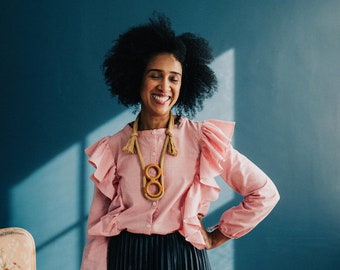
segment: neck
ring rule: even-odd
[[[170,114],[169,114],[162,116],[155,116],[157,117],[150,116],[146,114],[141,111],[140,115],[140,119],[138,127],[139,130],[149,130],[153,129],[166,128],[168,124],[170,118]]]

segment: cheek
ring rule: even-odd
[[[180,96],[180,88],[181,90],[180,86],[175,89],[175,94],[177,98]]]
[[[152,90],[155,86],[156,84],[153,82],[149,80],[144,80],[143,82],[142,80],[141,88],[141,92],[144,91],[142,92],[147,92]]]
[[[147,81],[143,81],[140,89],[140,95],[146,94],[150,88],[150,86]]]

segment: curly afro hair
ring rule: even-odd
[[[136,113],[141,101],[140,94],[140,89],[145,69],[150,59],[154,56],[160,53],[171,53],[181,63],[183,72],[182,77],[182,81],[179,98],[175,106],[177,114],[190,117],[194,117],[197,111],[203,110],[203,101],[213,95],[217,88],[217,80],[214,72],[210,69],[209,65],[213,59],[212,52],[207,41],[201,37],[190,33],[186,33],[176,36],[171,27],[170,20],[163,15],[156,15],[146,24],[134,27],[129,30],[120,36],[106,56],[103,65],[103,70],[106,82],[112,95],[118,97],[119,102],[128,107],[134,108]]]

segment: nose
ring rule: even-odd
[[[162,91],[162,92],[166,92],[170,90],[170,84],[167,79],[162,79],[159,84],[158,89]]]

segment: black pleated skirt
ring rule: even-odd
[[[206,250],[200,250],[196,248],[190,243],[185,240],[182,235],[178,232],[166,235],[147,235],[130,233],[126,231],[122,231],[119,235],[110,238],[107,257],[108,265],[108,270],[194,270],[209,270],[211,269]]]

